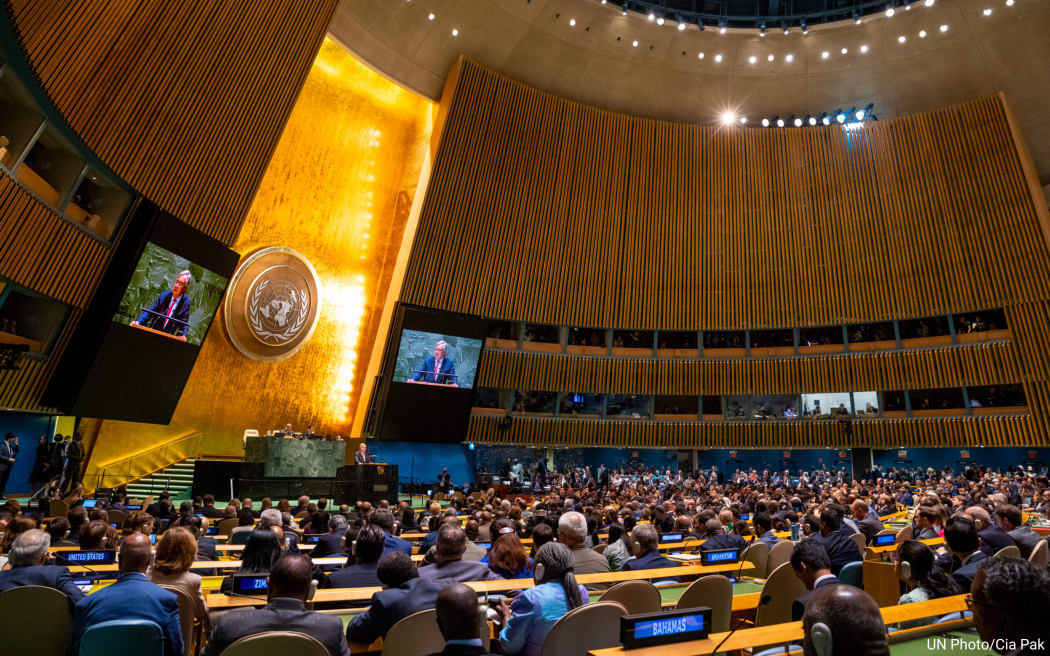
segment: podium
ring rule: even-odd
[[[238,498],[249,497],[256,499],[268,496],[275,501],[282,498],[292,500],[303,494],[316,498],[324,497],[337,506],[344,503],[351,505],[358,500],[368,501],[375,504],[383,498],[396,507],[398,500],[398,466],[379,463],[364,465],[340,465],[331,477],[267,476],[265,472],[265,463],[198,460],[195,467],[192,491],[195,496],[210,493],[222,498],[231,493]]]

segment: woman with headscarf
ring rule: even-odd
[[[570,611],[582,605],[588,594],[585,588],[577,583],[573,571],[573,554],[565,545],[555,542],[550,542],[543,545],[537,552],[534,572],[535,586],[520,592],[509,605],[504,600],[498,608],[504,626],[498,637],[504,653],[514,656],[536,656],[541,652],[544,642],[554,623]]]

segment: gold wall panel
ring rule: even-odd
[[[244,254],[266,246],[282,245],[302,253],[316,269],[321,283],[322,312],[312,338],[291,359],[270,363],[251,361],[232,347],[218,319],[209,334],[169,427],[104,421],[90,467],[196,432],[203,432],[203,454],[240,454],[243,431],[249,427],[264,431],[290,423],[300,430],[312,425],[317,432],[348,435],[372,344],[426,150],[433,108],[430,102],[399,87],[361,64],[335,42],[324,40],[233,249]]]

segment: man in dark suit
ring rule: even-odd
[[[841,507],[831,503],[820,514],[819,534],[814,535],[810,538],[822,544],[830,560],[830,572],[837,575],[847,563],[863,560],[859,547],[849,534],[842,530],[842,519],[843,515]]]
[[[119,575],[116,582],[80,600],[74,608],[73,653],[77,652],[84,633],[93,626],[107,621],[134,619],[152,621],[159,625],[163,634],[164,645],[163,656],[180,656],[183,650],[183,642],[176,595],[149,581],[145,575],[152,561],[152,546],[148,537],[141,533],[134,533],[127,536],[119,550]]]
[[[855,500],[851,507],[853,518],[860,533],[864,534],[867,544],[872,544],[876,535],[884,529],[882,522],[871,511],[867,503],[860,500]]]
[[[640,524],[635,527],[631,535],[635,543],[638,554],[637,557],[626,561],[623,566],[623,571],[631,571],[662,568],[677,567],[676,563],[664,557],[660,556],[658,548],[659,538],[657,531],[651,524]]]
[[[362,442],[359,446],[358,450],[355,453],[355,464],[360,465],[367,464],[369,456],[366,443]]]
[[[205,494],[203,497],[203,506],[200,512],[204,517],[211,519],[221,519],[223,516],[223,512],[215,507],[215,497],[211,494]]]
[[[355,564],[344,567],[331,573],[328,578],[329,587],[336,588],[377,587],[381,585],[377,575],[378,563],[383,553],[386,535],[382,529],[373,525],[366,525],[358,533],[350,548],[355,560]]]
[[[705,551],[728,549],[744,549],[747,545],[744,539],[738,535],[734,534],[725,534],[723,525],[718,518],[712,518],[706,521],[704,526],[707,536],[706,540],[699,546],[700,550]]]
[[[190,271],[183,271],[178,276],[171,289],[161,293],[149,308],[144,309],[141,315],[129,324],[132,326],[141,326],[176,336],[184,340],[189,324],[191,300],[186,291],[191,278]]]
[[[1016,546],[1014,540],[1001,528],[993,523],[991,517],[985,508],[978,506],[972,506],[965,510],[966,515],[973,521],[977,529],[981,542],[981,550],[988,556],[993,556],[1000,550],[1008,546]]]
[[[327,524],[330,532],[320,535],[315,547],[310,554],[312,558],[319,558],[344,555],[344,535],[347,528],[346,518],[341,515],[331,515]]]
[[[759,542],[765,543],[770,549],[777,544],[780,540],[772,530],[772,519],[768,513],[762,512],[757,512],[752,517],[752,523]]]
[[[197,540],[197,554],[198,560],[218,560],[215,539],[206,535],[209,522],[207,518],[201,518],[191,515],[183,520],[180,526],[189,530],[193,533]]]
[[[146,509],[147,514],[151,515],[159,520],[164,519],[171,520],[175,520],[175,513],[174,508],[170,500],[170,494],[167,492],[161,492],[156,502],[150,504]]]
[[[265,607],[257,609],[233,611],[222,616],[213,629],[208,643],[201,656],[216,656],[240,638],[269,631],[291,631],[305,634],[318,640],[324,645],[330,656],[348,656],[350,652],[342,633],[342,623],[337,617],[306,610],[305,605],[310,591],[312,568],[310,560],[301,555],[285,554],[275,563],[270,572],[268,591],[268,603]]]
[[[802,618],[807,604],[812,597],[815,590],[825,586],[840,584],[839,579],[831,572],[829,557],[822,544],[812,539],[806,539],[797,543],[793,551],[790,562],[796,575],[806,588],[807,592],[795,599],[792,605],[792,620],[797,621]]]
[[[416,612],[434,607],[440,590],[451,581],[440,579],[420,578],[415,566],[408,555],[398,552],[384,554],[377,571],[377,576],[387,589],[374,593],[367,610],[357,615],[347,626],[346,637],[351,642],[370,644],[380,637],[386,637],[388,631],[400,620]]]
[[[478,612],[477,593],[463,583],[451,583],[443,588],[438,595],[436,602],[437,623],[446,643],[442,652],[436,652],[429,656],[492,656],[486,650],[479,631],[480,625]]]
[[[407,382],[411,383],[418,382],[433,383],[456,386],[458,382],[452,358],[446,357],[447,343],[443,340],[436,343],[432,356],[426,358],[420,367],[413,371]]]
[[[388,510],[378,510],[373,513],[371,523],[380,527],[386,534],[386,551],[398,551],[410,556],[412,552],[412,545],[408,542],[393,535],[394,525],[394,518],[392,513]]]
[[[467,538],[465,530],[459,524],[454,525],[450,523],[441,527],[436,545],[436,564],[423,567],[419,569],[419,577],[427,579],[450,579],[463,582],[467,581],[496,580],[502,578],[490,570],[487,564],[475,561],[462,560],[466,550]]]
[[[980,550],[981,542],[977,529],[973,521],[966,517],[954,516],[946,524],[944,534],[945,543],[951,551],[953,558],[952,563],[958,562],[958,566],[950,574],[962,590],[969,590],[979,567],[981,563],[990,558]]]
[[[0,443],[0,499],[4,499],[4,492],[12,470],[16,461],[16,456],[18,452],[18,438],[14,433],[8,432],[5,436],[4,441]]]
[[[1035,547],[1045,538],[1034,531],[1031,527],[1023,525],[1022,513],[1017,506],[1008,504],[997,507],[995,513],[998,523],[1019,549],[1022,558],[1027,559]]]
[[[26,585],[50,587],[63,593],[70,599],[71,605],[77,602],[85,596],[73,582],[73,578],[66,567],[55,565],[46,565],[50,543],[50,535],[37,529],[31,529],[20,534],[14,541],[8,555],[11,569],[0,571],[0,592]]]

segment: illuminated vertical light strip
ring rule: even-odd
[[[327,293],[332,300],[333,315],[337,331],[343,331],[339,341],[342,346],[341,356],[333,387],[333,415],[343,422],[350,422],[350,408],[353,396],[353,381],[358,355],[358,343],[367,305],[366,280],[364,273],[357,273],[350,282],[333,283]],[[381,143],[381,130],[369,128],[364,131],[363,141],[367,142],[366,163],[360,176],[361,201],[365,209],[356,213],[361,218],[354,223],[359,227],[360,240],[357,247],[358,259],[363,268],[368,257],[373,216],[373,204],[376,182],[375,168],[377,151]]]

